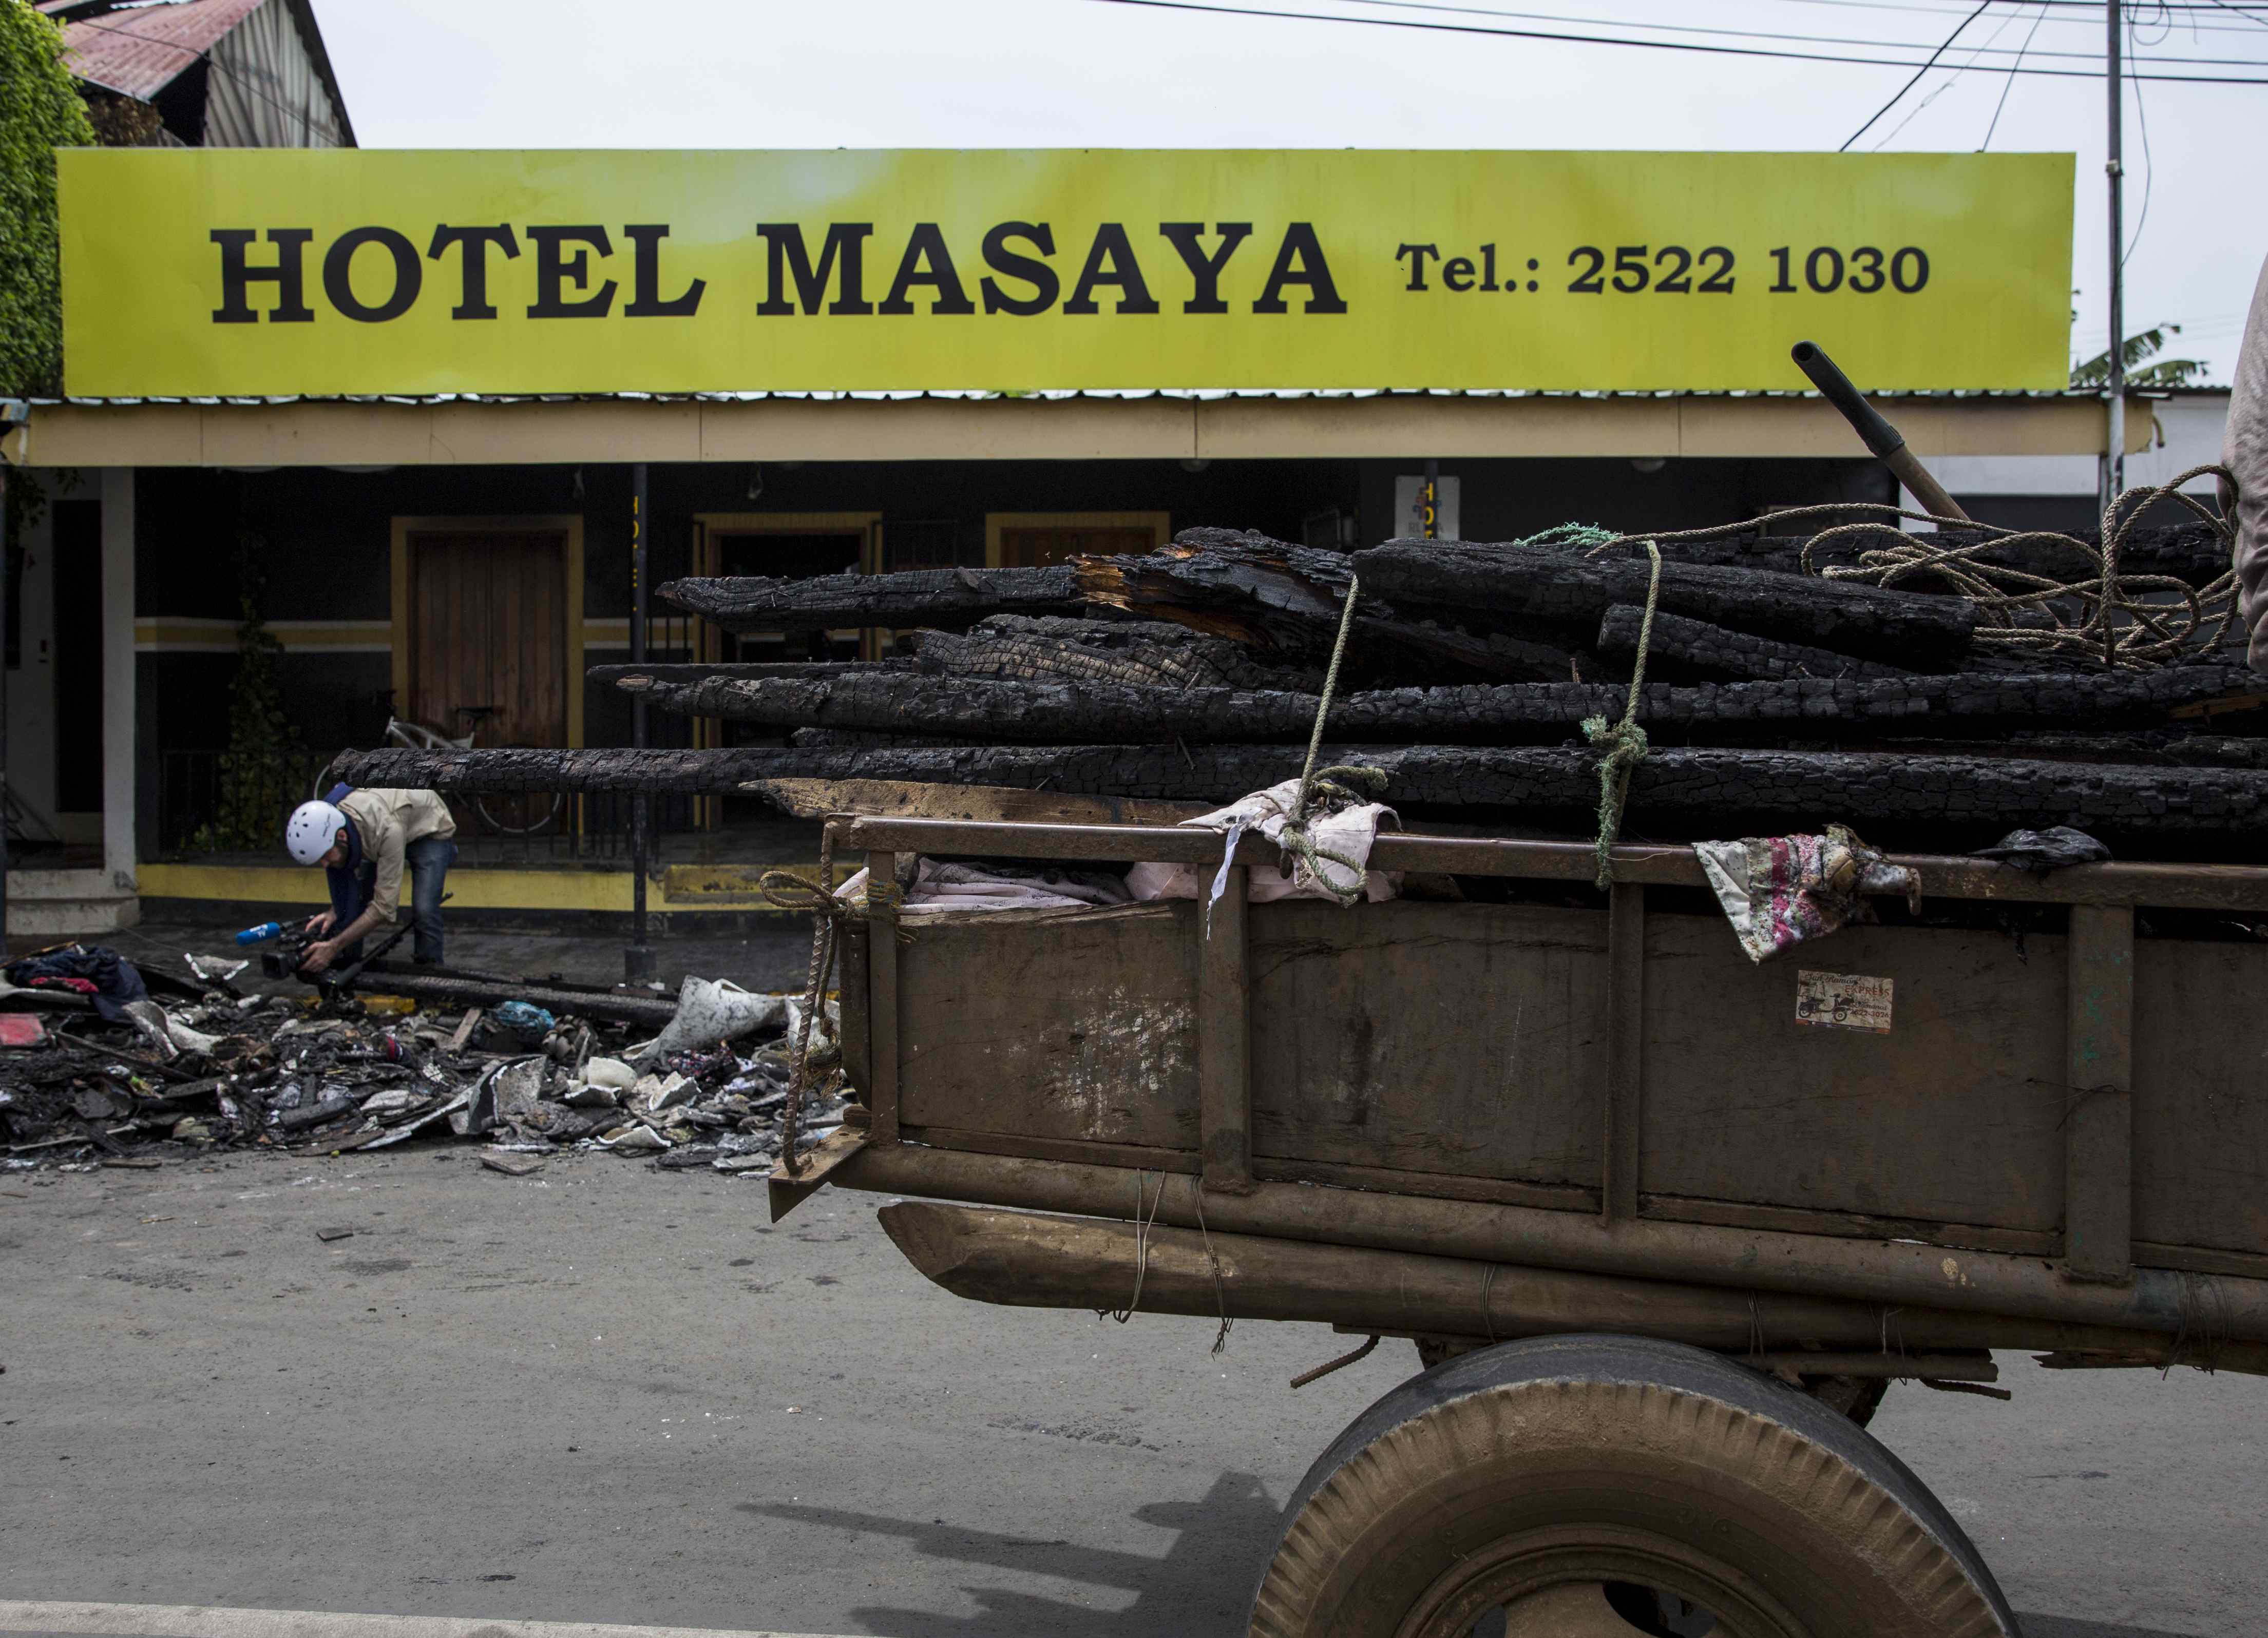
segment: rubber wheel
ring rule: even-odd
[[[1718,1355],[1675,1343],[1582,1334],[1506,1344],[1458,1357],[1394,1390],[1356,1420],[1313,1467],[1286,1508],[1284,1536],[1255,1596],[1252,1638],[1592,1638],[1644,1634],[1740,1638],[2014,1638],[2015,1620],[1974,1546],[1915,1475],[1861,1429],[1805,1393]]]

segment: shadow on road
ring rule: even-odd
[[[895,1538],[924,1555],[1133,1593],[1133,1603],[1112,1610],[987,1585],[963,1587],[980,1611],[965,1618],[887,1606],[861,1606],[850,1612],[868,1629],[896,1638],[1207,1638],[1242,1632],[1252,1588],[1280,1530],[1280,1509],[1254,1474],[1233,1472],[1221,1474],[1199,1502],[1145,1503],[1130,1515],[1142,1524],[1178,1532],[1165,1553],[1156,1557],[1054,1539],[973,1530],[938,1521],[925,1523],[873,1514],[783,1503],[742,1503],[738,1509],[750,1515]],[[2051,1633],[2048,1638],[2098,1638],[2094,1633]],[[2125,1638],[2105,1628],[2100,1638]]]
[[[2183,1635],[2155,1628],[2099,1623],[2082,1620],[2033,1614],[2020,1614],[2018,1620],[2025,1638],[2186,1638]]]

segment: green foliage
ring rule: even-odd
[[[284,709],[279,672],[283,646],[266,628],[260,604],[266,585],[259,560],[263,543],[247,532],[239,538],[238,573],[241,621],[237,629],[238,665],[230,692],[228,747],[221,757],[214,812],[188,841],[191,851],[270,851],[277,845],[284,816],[306,793],[311,764]]]
[[[2128,337],[2120,348],[2127,387],[2177,386],[2191,384],[2205,371],[2203,362],[2191,359],[2154,359],[2167,344],[2168,336],[2181,332],[2179,324],[2165,324]],[[2110,355],[2108,349],[2073,369],[2070,385],[2075,388],[2108,386],[2110,377]]]
[[[95,137],[70,74],[63,64],[61,31],[26,0],[0,0],[0,396],[23,397],[60,391],[62,346],[55,166],[52,149],[94,144]]]

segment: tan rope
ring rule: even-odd
[[[1122,1325],[1128,1323],[1138,1308],[1149,1262],[1150,1238],[1168,1179],[1167,1174],[1161,1173],[1156,1196],[1149,1204],[1146,1220],[1144,1208],[1144,1180],[1147,1173],[1138,1172],[1135,1176],[1137,1208],[1134,1216],[1137,1246],[1137,1270],[1132,1295],[1124,1309],[1111,1311],[1098,1311],[1098,1317],[1105,1315]]]
[[[1916,577],[1935,577],[1973,601],[1980,611],[1977,643],[2004,653],[2055,653],[2098,660],[2112,669],[2141,670],[2212,653],[2226,643],[2239,616],[2235,576],[2225,572],[2200,590],[2175,576],[2123,573],[2122,552],[2139,519],[2162,501],[2185,507],[2233,552],[2232,519],[2181,488],[2199,477],[2214,476],[2234,492],[2235,475],[2220,465],[2203,465],[2158,485],[2131,488],[2114,499],[2103,514],[2099,545],[2057,530],[2019,531],[1894,506],[1844,503],[1799,508],[1737,523],[1649,537],[1659,541],[1699,540],[1800,524],[1807,519],[1864,513],[1867,519],[1824,527],[1807,542],[1801,561],[1806,572],[1889,588]],[[2079,555],[2094,572],[2063,580],[1986,560],[1990,552],[2045,545]],[[1919,520],[1984,537],[1948,547],[1904,531],[1896,519]],[[1814,567],[1816,554],[1835,543],[1864,543],[1855,564]],[[1640,538],[1624,535],[1590,550],[1592,556]]]
[[[1210,1263],[1219,1320],[1219,1329],[1210,1352],[1215,1356],[1223,1353],[1234,1323],[1226,1316],[1224,1276],[1220,1260],[1211,1241],[1202,1202],[1203,1186],[1201,1178],[1191,1178],[1191,1184],[1194,1201],[1206,1255]]]
[[[1328,715],[1336,692],[1359,591],[1359,577],[1351,573],[1340,622],[1313,727],[1298,792],[1278,839],[1282,851],[1298,860],[1298,865],[1344,907],[1352,907],[1366,897],[1368,872],[1362,863],[1318,847],[1308,829],[1307,817],[1312,800],[1319,795],[1332,804],[1357,804],[1366,797],[1351,785],[1364,785],[1373,796],[1385,789],[1388,775],[1381,768],[1340,765],[1316,769]],[[1336,863],[1354,873],[1353,884],[1342,889],[1321,867],[1323,862]]]
[[[759,889],[767,901],[782,909],[810,912],[814,921],[805,1003],[792,1054],[791,1077],[783,1120],[781,1166],[789,1178],[799,1176],[802,1164],[797,1151],[810,1066],[809,1039],[836,959],[839,922],[870,918],[877,906],[894,912],[903,904],[903,892],[893,882],[876,885],[871,879],[857,900],[845,900],[831,890],[835,833],[830,826],[823,829],[817,880],[784,870],[768,870],[759,878]],[[896,935],[901,943],[912,943],[912,935],[900,926]]]

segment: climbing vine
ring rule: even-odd
[[[240,621],[237,628],[237,668],[230,688],[228,748],[220,755],[212,816],[188,841],[193,851],[273,850],[285,812],[306,795],[310,760],[284,708],[279,666],[283,646],[266,626],[261,607],[266,579],[260,562],[265,543],[248,531],[239,536],[238,559]]]
[[[55,147],[93,145],[96,136],[63,58],[62,36],[55,24],[24,0],[0,0],[0,396],[20,397],[57,392],[63,380]]]

